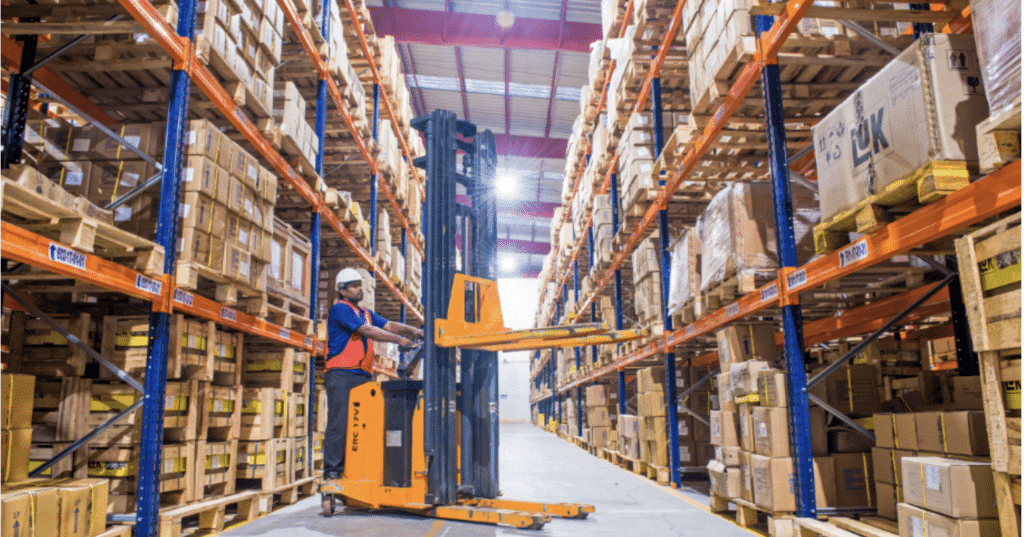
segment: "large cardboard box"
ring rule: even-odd
[[[715,446],[715,460],[716,460],[727,466],[740,466],[740,455],[742,451],[740,447],[731,447]]]
[[[728,467],[717,461],[712,461],[707,464],[710,485],[712,494],[725,498],[734,498],[741,497],[742,491],[741,469],[737,467]]]
[[[667,417],[643,417],[641,423],[641,439],[647,441],[663,440],[667,438]]]
[[[737,414],[733,412],[712,411],[710,419],[711,439],[711,444],[718,446],[739,446],[737,432]]]
[[[591,442],[591,446],[599,448],[603,448],[607,446],[609,438],[609,427],[601,426],[591,426],[590,428]]]
[[[683,467],[692,467],[696,466],[697,455],[696,442],[684,440],[679,442],[680,464]]]
[[[680,440],[694,440],[694,430],[693,426],[694,422],[691,415],[680,413],[677,416],[678,432]]]
[[[946,537],[986,537],[999,535],[1001,530],[998,519],[967,520],[952,518],[905,503],[901,503],[897,506],[899,533],[900,537],[934,536],[939,535]]]
[[[755,452],[755,431],[753,419],[753,404],[745,403],[738,406],[738,416],[739,442],[740,446],[744,451]]]
[[[888,185],[913,173],[924,165],[937,160],[978,160],[974,128],[988,113],[973,37],[936,33],[922,36],[813,127],[822,219],[826,220],[843,211],[848,210],[872,193],[883,191]]]
[[[872,464],[875,480],[881,482],[893,485],[900,485],[902,476],[902,462],[905,457],[912,457],[916,455],[916,452],[908,450],[899,450],[887,448],[879,448],[877,447],[872,449]]]
[[[983,395],[981,380],[980,376],[973,376],[959,377],[952,377],[953,385],[953,399],[955,408],[959,410],[983,410]]]
[[[980,411],[956,411],[954,412],[924,412],[916,414],[917,442],[919,450],[937,453],[980,456],[989,455],[988,437],[984,412]]]
[[[877,501],[877,514],[881,517],[892,520],[896,520],[897,516],[897,505],[903,501],[901,486],[875,481],[875,489]]]
[[[602,406],[606,407],[608,405],[607,386],[599,384],[587,387],[585,391],[586,397],[586,405],[589,407],[597,407]]]
[[[641,458],[640,447],[640,441],[634,437],[619,437],[619,451],[622,456],[631,459],[638,460]]]
[[[739,456],[740,460],[741,482],[741,498],[749,502],[754,502],[753,480],[752,473],[752,459],[753,453],[745,451],[741,451]]]
[[[30,428],[32,424],[32,416],[34,396],[35,376],[19,374],[1,374],[0,379],[0,417],[0,428],[7,429],[15,429]]]
[[[88,479],[60,480],[54,484],[59,487],[60,505],[60,537],[91,537],[105,530],[110,481],[106,479],[90,478]]]
[[[877,384],[878,374],[878,366],[871,364],[850,365],[840,368],[825,379],[828,401],[831,405],[852,416],[867,416],[873,414],[878,408],[879,401]]]
[[[732,363],[730,367],[730,384],[733,393],[737,398],[758,392],[757,379],[760,372],[770,367],[768,362],[760,360],[750,360],[737,363]]]
[[[759,507],[775,512],[793,512],[796,506],[795,491],[795,476],[792,458],[772,458],[754,454],[750,458],[754,503]],[[816,502],[820,506],[833,506],[835,502],[835,479],[832,459],[827,457],[815,457],[813,462]]]
[[[637,374],[637,389],[639,393],[643,393],[654,392],[664,394],[665,376],[665,371],[663,367],[652,367],[644,368],[639,370]]]
[[[836,507],[869,507],[874,505],[876,496],[871,489],[875,483],[872,478],[873,466],[871,454],[867,453],[847,453],[832,455],[836,480]]]
[[[607,407],[587,407],[586,411],[588,427],[606,427],[610,425],[610,420]]]
[[[640,419],[638,416],[625,414],[619,414],[617,422],[617,432],[620,437],[633,438],[639,438],[640,434],[640,427],[639,423]]]
[[[758,324],[754,325],[730,325],[716,332],[716,336],[722,373],[729,373],[731,369],[731,364],[752,360],[758,360],[772,362],[778,357],[775,339],[775,328],[769,325]]]
[[[935,457],[905,457],[902,461],[902,481],[904,502],[955,518],[988,518],[997,516],[992,470],[989,463],[973,462]]]
[[[755,407],[752,414],[753,418],[754,444],[756,454],[771,457],[790,457],[789,426],[788,408]]]
[[[31,447],[32,427],[17,429],[0,429],[0,467],[0,482],[6,483],[10,481],[20,481],[28,478],[28,469]]]
[[[24,487],[11,484],[5,485],[5,490],[0,496],[0,510],[3,514],[0,524],[0,537],[59,535],[60,529],[59,493],[57,488],[39,485],[33,482]]]
[[[733,389],[731,379],[731,373],[723,373],[716,376],[715,380],[717,384],[718,399],[719,403],[718,410],[729,411],[735,411],[737,408],[736,397],[736,393]],[[742,366],[742,364],[733,364],[733,366]]]
[[[908,450],[917,450],[916,416],[910,412],[901,414],[874,414],[873,419],[875,427],[876,441],[876,446],[879,447]]]
[[[757,372],[757,391],[759,395],[760,405],[768,407],[775,407],[786,408],[788,400],[786,382],[786,376],[784,372],[776,369],[768,369]]]

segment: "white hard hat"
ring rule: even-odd
[[[352,268],[345,268],[337,274],[335,281],[335,287],[338,289],[352,282],[361,282],[362,278],[358,271]]]

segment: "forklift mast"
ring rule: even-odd
[[[473,301],[472,291],[467,288],[464,296],[453,296],[452,285],[456,271],[460,230],[464,272],[469,275],[493,280],[496,275],[496,204],[494,182],[497,159],[493,134],[488,130],[479,132],[474,124],[457,119],[452,111],[437,110],[412,121],[412,127],[424,133],[426,154],[413,162],[425,170],[424,247],[423,293],[426,318],[423,366],[424,445],[427,461],[428,489],[426,501],[435,505],[454,503],[458,497],[495,498],[498,494],[498,424],[497,355],[496,351],[463,349],[458,364],[455,349],[437,346],[435,321],[446,316],[451,299]],[[469,208],[456,202],[457,183],[464,186],[471,202]],[[466,307],[466,317],[478,314],[474,308]],[[461,383],[456,384],[456,367]],[[458,158],[462,153],[461,174]],[[467,317],[466,322],[478,322]]]

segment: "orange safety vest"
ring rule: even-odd
[[[354,331],[342,351],[327,361],[325,369],[362,369],[372,374],[375,356],[373,345],[367,340],[364,352],[363,345],[366,338]],[[367,323],[372,323],[372,319],[368,311],[361,308],[357,308],[345,301],[340,301],[354,310],[358,314],[362,314]]]

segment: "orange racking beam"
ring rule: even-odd
[[[46,67],[41,67],[32,73],[32,78],[50,90],[95,119],[108,126],[116,125],[121,123],[89,100]],[[0,50],[4,63],[8,64],[12,70],[19,71],[22,51],[22,47],[14,40],[5,35],[0,35]]]
[[[212,74],[196,56],[193,44],[187,39],[178,37],[167,22],[163,20],[147,0],[119,0],[120,3],[161,46],[176,65],[189,72],[195,84],[271,165],[311,206],[312,210],[320,213],[361,259],[379,275],[381,280],[390,291],[410,308],[415,317],[423,319],[408,297],[397,288],[384,274],[370,255],[364,251],[348,230],[341,225],[336,216],[326,205],[321,195],[313,189],[295,169],[289,165],[235,103]],[[368,158],[371,167],[376,165],[375,159]],[[347,118],[347,109],[341,107],[341,113]],[[361,143],[359,136],[354,136],[357,141]]]
[[[170,294],[174,309],[223,324],[247,333],[286,343],[309,350],[313,350],[313,341],[306,336],[221,305],[214,301],[177,288],[172,288],[160,279],[151,278],[119,264],[91,255],[79,252],[59,243],[6,222],[0,231],[4,257],[110,290],[160,304]]]

